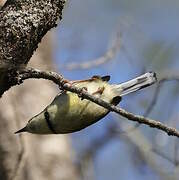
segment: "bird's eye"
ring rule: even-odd
[[[47,110],[44,112],[44,116],[47,123],[49,129],[55,134],[56,134],[56,132],[52,123],[50,119],[50,114]]]
[[[48,111],[45,111],[44,114],[46,120],[49,120],[50,116]]]

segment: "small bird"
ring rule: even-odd
[[[82,99],[79,95],[65,90],[59,94],[55,97],[51,104],[46,107],[42,112],[35,116],[30,119],[25,127],[14,133],[28,132],[30,133],[41,134],[59,134],[72,133],[78,131],[87,127],[95,123],[101,119],[109,113],[109,110],[86,99]],[[130,93],[141,89],[151,85],[157,81],[156,74],[152,72],[148,72],[138,77],[123,83],[119,84],[109,84],[110,76],[93,76],[92,78],[84,80],[70,81],[71,84],[79,88],[83,88],[86,91],[92,95],[102,99],[103,100],[116,106],[120,101],[122,96],[126,95]]]

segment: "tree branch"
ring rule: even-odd
[[[100,57],[95,59],[82,62],[76,63],[74,62],[62,65],[64,66],[62,67],[68,70],[85,69],[87,69],[97,67],[106,63],[112,60],[113,60],[117,53],[120,49],[121,45],[121,36],[122,36],[120,32],[120,31],[116,33],[116,37],[114,38],[112,46]]]
[[[63,76],[55,72],[45,71],[38,70],[36,69],[31,68],[29,69],[20,70],[16,71],[17,76],[11,77],[13,78],[14,84],[19,84],[23,83],[24,80],[32,78],[41,79],[41,78],[50,80],[57,84],[59,87],[65,90],[70,91],[77,94],[81,94],[79,95],[82,96],[83,99],[87,99],[101,106],[126,118],[129,120],[137,122],[141,124],[144,124],[153,128],[156,128],[161,130],[166,133],[170,136],[174,136],[179,137],[179,131],[174,128],[168,126],[158,121],[153,120],[148,118],[142,117],[144,116],[135,115],[121,108],[115,106],[111,104],[106,102],[101,99],[94,96],[93,96],[87,92],[80,88],[75,87],[68,83],[67,84],[67,80],[63,78]]]
[[[0,96],[7,90],[12,86],[10,82],[8,73],[10,69],[25,67],[29,61],[34,52],[37,48],[39,43],[45,34],[52,28],[57,26],[57,21],[62,18],[62,11],[65,1],[65,0],[8,0],[5,4],[0,10],[0,86]]]

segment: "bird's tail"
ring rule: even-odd
[[[114,91],[118,91],[116,92],[119,96],[123,96],[141,89],[149,86],[153,84],[157,81],[156,73],[152,72],[147,72],[149,73],[146,73],[140,76],[128,81],[121,84],[113,85],[114,89]]]

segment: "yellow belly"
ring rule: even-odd
[[[56,97],[51,104],[40,113],[32,118],[29,123],[28,128],[29,126],[29,132],[34,133],[42,134],[59,133],[69,133],[73,132],[78,131],[96,122],[105,116],[109,111],[106,109],[90,101],[86,100],[82,100],[74,93],[68,92],[64,92]],[[99,80],[91,81],[87,83],[79,83],[74,86],[81,88],[86,87],[88,92],[89,93],[94,95],[110,103],[112,102],[112,100],[116,95],[111,88],[111,86],[106,82]],[[97,91],[100,88],[105,88],[101,93]]]
[[[47,108],[49,113],[50,113],[52,122],[56,132],[59,133],[68,133],[78,131],[96,122],[106,115],[109,111],[106,109],[90,101],[86,100],[81,100],[76,94],[72,93],[64,93],[54,100],[51,105]]]

